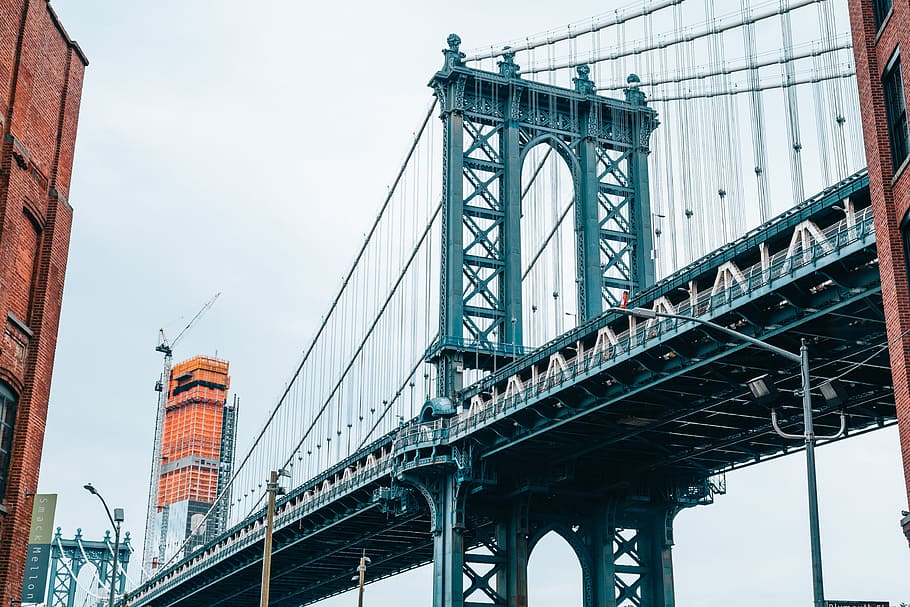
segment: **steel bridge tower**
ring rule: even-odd
[[[655,282],[647,161],[650,135],[659,122],[637,87],[638,76],[630,75],[624,101],[597,96],[588,66],[578,66],[573,90],[522,80],[512,52],[503,53],[497,74],[466,67],[458,35],[449,35],[443,68],[430,81],[440,107],[444,130],[440,337],[429,355],[438,368],[438,397],[425,405],[422,421],[454,413],[464,368],[492,369],[496,362],[517,357],[523,352],[521,262],[522,164],[528,152],[538,144],[548,145],[567,162],[576,192],[574,221],[578,321],[587,321]],[[452,446],[451,463],[402,475],[399,480],[417,490],[429,505],[434,542],[434,607],[464,607],[482,596],[500,605],[527,606],[527,565],[530,552],[542,536],[554,530],[572,546],[582,567],[585,607],[672,606],[672,520],[680,508],[709,500],[710,489],[694,492],[665,481],[644,481],[641,487],[610,492],[598,486],[588,495],[557,495],[546,488],[546,480],[515,479],[507,460],[477,462],[469,445]]]
[[[497,74],[465,67],[458,35],[449,35],[444,66],[430,81],[440,106],[444,130],[440,318],[440,337],[430,356],[439,366],[439,396],[452,398],[460,387],[458,379],[463,368],[492,369],[494,357],[507,361],[523,352],[521,259],[522,163],[530,150],[540,144],[547,145],[564,159],[571,173],[575,192],[575,243],[578,322],[588,319],[655,282],[647,161],[649,136],[658,123],[655,112],[646,105],[635,75],[630,76],[625,101],[597,96],[588,66],[578,66],[573,90],[522,80],[512,52],[505,52]]]
[[[94,589],[101,597],[92,604],[106,604],[112,571],[113,542],[109,530],[102,541],[88,541],[83,539],[81,529],[77,529],[76,537],[71,540],[63,539],[59,526],[53,539],[50,566],[50,595],[47,601],[48,607],[74,607],[78,588],[78,577],[84,566],[88,565],[95,566],[97,573],[97,587]],[[116,587],[118,597],[122,597],[126,589],[126,576],[132,549],[130,545],[130,535],[127,531],[118,549],[118,561],[119,569]]]

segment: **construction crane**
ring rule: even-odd
[[[155,391],[159,393],[158,399],[149,491],[145,538],[143,546],[143,554],[142,569],[143,579],[150,577],[152,570],[157,566],[159,547],[159,543],[156,539],[157,530],[154,524],[157,510],[158,490],[160,472],[162,441],[162,428],[164,421],[168,391],[167,387],[169,383],[171,374],[173,350],[181,339],[196,322],[211,308],[221,293],[219,292],[209,299],[172,341],[168,340],[163,328],[159,329],[159,339],[155,350],[164,354],[163,372],[155,385]]]

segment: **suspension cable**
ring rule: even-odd
[[[555,62],[542,66],[532,66],[521,71],[523,75],[571,68],[583,64],[592,64],[604,61],[611,61],[625,57],[637,55],[650,51],[658,50],[671,46],[694,41],[698,39],[721,33],[791,12],[802,7],[829,1],[827,0],[797,0],[785,8],[777,6],[741,19],[719,24],[703,24],[703,28],[689,33],[682,33],[672,38],[650,45],[646,43],[626,49],[596,55],[583,62],[565,61],[559,63]]]
[[[214,503],[171,557],[163,564],[162,569],[171,564],[182,552],[196,533],[209,519],[218,504],[232,488],[234,482],[250,459],[282,406],[287,400],[287,396],[303,369],[305,364],[314,350],[318,341],[329,322],[351,278],[359,264],[387,209],[424,132],[438,101],[434,98],[429,107],[414,138],[378,213],[350,269],[347,273],[338,292],[303,357],[285,388],[277,404],[270,414],[241,462],[235,469],[230,479],[216,498]]]
[[[414,247],[410,256],[405,264],[392,288],[363,339],[353,354],[351,361],[347,363],[340,377],[317,412],[315,417],[295,447],[291,451],[292,455],[301,447],[304,441],[309,435],[317,422],[330,403],[346,375],[351,369],[392,299],[397,291],[398,286],[402,283],[407,271],[429,234],[442,207],[440,202],[428,221],[424,231]],[[284,463],[285,467],[290,459]]]
[[[468,53],[465,62],[472,62],[495,58],[503,55],[510,48],[525,51],[567,40],[572,40],[581,36],[595,33],[612,26],[619,25],[646,16],[675,5],[681,4],[684,0],[663,0],[635,10],[617,11],[605,14],[598,18],[592,19],[590,23],[586,21],[568,25],[565,32],[557,34],[547,32],[520,40],[511,41],[504,44],[495,46],[491,45],[488,50],[473,49]]]
[[[832,47],[812,50],[784,57],[780,56],[762,61],[751,63],[746,60],[742,63],[727,68],[710,71],[706,71],[672,77],[660,78],[642,82],[637,86],[644,87],[680,83],[691,80],[698,80],[720,76],[725,76],[744,71],[786,63],[808,58],[812,58],[831,53],[852,48],[852,43],[846,42]],[[608,85],[596,87],[596,91],[611,91],[624,89],[628,87],[627,83],[612,83]]]
[[[836,79],[847,79],[856,75],[855,69],[849,68],[838,72],[822,76],[810,76],[795,79],[789,83],[781,81],[767,84],[763,84],[756,87],[751,86],[726,90],[720,89],[675,96],[655,97],[649,98],[649,102],[665,102],[741,94],[750,92],[777,89],[784,89],[800,85],[811,84]]]

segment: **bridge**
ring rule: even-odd
[[[436,583],[457,584],[462,566],[493,565],[489,571],[468,573],[471,585],[440,592],[481,593],[505,605],[519,588],[489,588],[493,574],[520,578],[531,549],[546,532],[557,531],[576,550],[582,564],[586,604],[609,604],[594,597],[620,589],[620,597],[637,597],[641,604],[668,604],[672,518],[682,508],[709,503],[723,487],[716,474],[786,453],[795,447],[772,432],[768,408],[749,397],[745,381],[770,372],[784,393],[799,389],[799,368],[690,322],[637,322],[608,311],[462,391],[454,415],[434,418],[433,402],[415,419],[348,457],[279,500],[276,513],[271,600],[276,605],[306,604],[352,588],[351,566],[364,548],[371,554],[370,579],[380,579],[432,561],[447,567]],[[891,423],[895,415],[886,350],[868,185],[865,174],[857,174],[644,291],[633,304],[707,318],[795,351],[800,338],[810,339],[813,377],[843,377],[851,387],[845,402],[827,402],[816,393],[818,433],[838,428],[840,409],[848,411],[850,436]],[[254,604],[259,594],[265,510],[261,510],[138,590],[130,604]],[[801,426],[798,398],[782,404],[784,428]]]
[[[130,606],[249,605],[259,600],[266,521],[263,485],[268,469],[287,469],[291,489],[277,503],[273,538],[270,605],[305,605],[353,588],[352,566],[366,550],[370,582],[432,562],[434,606],[527,605],[527,562],[538,540],[552,531],[566,539],[582,566],[584,605],[611,607],[673,605],[673,519],[682,509],[710,504],[725,488],[723,473],[800,450],[772,430],[772,407],[784,431],[803,427],[798,366],[691,320],[631,318],[614,310],[620,304],[702,318],[795,352],[804,339],[811,353],[811,393],[818,434],[835,431],[846,415],[848,437],[893,424],[895,416],[868,178],[862,169],[850,175],[844,130],[825,140],[838,166],[825,168],[824,189],[809,198],[794,105],[788,138],[793,206],[771,218],[773,158],[755,137],[755,200],[736,183],[736,169],[705,170],[725,184],[699,207],[697,189],[686,176],[667,181],[676,148],[656,138],[668,119],[654,110],[634,73],[615,88],[597,86],[585,61],[554,62],[537,71],[572,69],[571,88],[530,78],[535,68],[522,71],[511,48],[468,56],[452,34],[440,69],[430,81],[435,97],[386,198],[313,341],[221,499],[231,506],[233,527],[206,545],[167,547],[175,556],[125,600]],[[733,26],[747,31],[755,22],[818,3],[796,2],[767,16],[757,10]],[[737,205],[755,204],[760,225],[730,238],[748,217],[730,201],[739,187]],[[850,75],[827,67],[816,81],[839,86]],[[771,398],[755,399],[746,384],[763,375]],[[663,221],[678,193],[685,205],[669,228]],[[826,32],[829,54],[847,49]],[[497,60],[493,71],[469,65],[486,58]],[[754,81],[752,108],[760,107],[761,82]],[[781,62],[791,67],[797,59],[790,47]],[[714,236],[724,244],[700,256]],[[702,227],[678,231],[696,216]],[[621,99],[597,94],[607,89],[621,91]],[[758,71],[754,55],[743,71]]]

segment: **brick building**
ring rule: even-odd
[[[910,138],[908,132],[906,91],[910,90],[910,3],[906,0],[850,0],[850,14],[871,195],[874,213],[884,306],[897,412],[902,457],[908,494],[910,499],[910,286],[908,282],[908,253],[910,246]],[[900,520],[904,533],[910,543],[910,515]]]
[[[84,70],[88,63],[79,46],[71,40],[46,0],[0,0],[0,214],[0,318],[3,328],[0,340],[0,594],[0,604],[9,605],[20,599],[32,507],[30,498],[37,488],[73,211],[68,202],[75,140]]]

